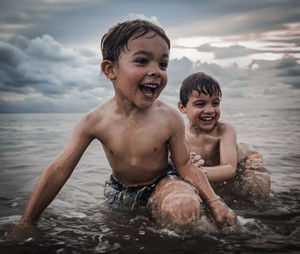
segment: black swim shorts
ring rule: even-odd
[[[168,169],[160,176],[154,181],[150,184],[146,185],[130,187],[127,187],[121,183],[114,179],[112,175],[110,177],[105,183],[104,190],[104,195],[107,202],[111,204],[113,208],[125,210],[137,210],[146,207],[149,199],[151,195],[160,181],[167,176],[172,175],[178,175],[178,173],[170,160]]]

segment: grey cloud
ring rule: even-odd
[[[100,71],[99,64],[100,60],[92,50],[83,47],[72,50],[65,48],[50,36],[46,35],[45,36],[31,40],[21,37],[16,38],[9,43],[0,42],[0,91],[26,95],[31,94],[42,94],[49,97],[62,97],[71,94],[77,90],[92,91],[96,88],[101,87],[104,77],[100,75]],[[103,93],[107,90],[111,90],[112,86],[104,86]]]
[[[50,36],[49,35],[45,35],[41,38],[36,38],[29,43],[28,47],[24,49],[24,52],[32,57],[36,57],[40,59],[44,59],[47,61],[66,61],[74,59],[74,54],[63,49],[61,45],[57,42]]]
[[[58,1],[38,0],[40,1],[32,0],[2,0],[0,4],[0,22],[4,24],[6,23],[11,24],[31,24],[34,22],[43,20],[48,19],[57,13],[63,12],[68,10],[71,8],[73,10],[81,7],[87,4],[79,0],[62,0]],[[90,4],[96,1],[90,1],[89,0]]]
[[[271,65],[274,65],[275,68],[280,69],[289,69],[287,68],[298,66],[298,64],[295,58],[291,57],[287,57],[283,58],[283,59],[272,62]]]
[[[198,47],[197,46],[197,50],[201,52],[213,52],[216,59],[236,57],[244,56],[257,53],[262,53],[262,51],[253,49],[250,49],[240,45],[232,45],[228,47],[215,47],[211,46],[208,44],[204,44]]]
[[[272,61],[262,60],[257,60],[253,61],[253,64],[257,64],[258,68],[254,70],[255,74],[260,76],[264,75],[264,76],[267,80],[269,79],[274,80],[278,83],[282,83],[287,85],[291,85],[294,89],[299,89],[300,87],[300,65],[297,60],[297,59],[291,56],[285,56],[284,58]]]
[[[236,57],[240,57],[249,55],[254,54],[270,53],[277,54],[293,54],[300,53],[300,50],[295,50],[295,48],[291,46],[288,50],[287,48],[283,46],[273,47],[270,45],[268,50],[260,50],[249,48],[239,45],[232,45],[228,47],[216,47],[212,46],[209,44],[202,44],[202,45],[196,48],[199,52],[212,52],[214,55],[215,59],[223,59]],[[280,41],[281,43],[284,41]]]
[[[193,67],[193,62],[189,59],[185,57],[184,57],[180,59],[175,59],[171,61],[170,62],[168,68],[168,74],[169,78],[168,79],[168,86],[172,86],[174,87],[178,86],[178,82],[182,83],[181,82],[185,76],[189,74],[192,71]]]
[[[294,0],[288,1],[233,1],[212,1],[208,4],[204,5],[199,1],[198,6],[194,6],[194,10],[198,11],[198,15],[193,16],[193,18],[189,17],[186,22],[183,22],[175,27],[170,27],[169,32],[171,35],[176,37],[176,33],[182,36],[194,36],[198,35],[205,36],[240,36],[244,35],[248,37],[252,35],[258,36],[267,31],[273,31],[284,30],[286,29],[285,25],[289,23],[294,23],[299,22],[299,16],[300,6],[299,1]]]
[[[89,110],[113,95],[113,86],[100,72],[100,60],[95,52],[87,48],[79,47],[68,50],[48,35],[31,40],[21,37],[17,38],[10,43],[0,43],[0,100],[1,112],[80,112]],[[174,106],[178,98],[179,89],[182,81],[189,74],[199,71],[205,72],[213,76],[221,83],[224,99],[249,98],[272,96],[282,97],[291,96],[292,92],[300,88],[299,62],[293,57],[287,56],[276,61],[256,60],[246,68],[239,68],[236,64],[225,67],[212,63],[193,62],[187,58],[178,59],[170,61],[168,72],[169,79],[168,84],[161,97]],[[5,94],[9,94],[11,98],[5,98]],[[51,56],[51,50],[55,51]],[[25,97],[20,99],[18,95]]]
[[[75,50],[74,51],[79,53],[81,56],[88,57],[98,57],[95,53],[95,52],[87,48],[83,47],[77,47],[73,49]]]
[[[26,37],[20,35],[16,35],[16,36],[12,38],[7,42],[10,44],[22,50],[23,50],[28,47],[29,41]]]
[[[21,59],[23,59],[24,55],[21,50],[9,44],[0,42],[0,63],[2,66],[5,65],[12,67],[16,67]]]
[[[160,22],[171,36],[175,35],[176,37],[185,35],[189,36],[202,35],[231,35],[257,33],[268,30],[275,30],[282,29],[285,23],[299,22],[299,2],[295,0],[275,1],[238,1],[234,0],[226,1],[165,1],[163,2],[155,0],[150,2],[137,0],[127,1],[125,5],[123,0],[105,1],[94,0],[88,1],[63,0],[59,1],[42,1],[28,0],[18,1],[2,0],[0,11],[0,24],[2,24],[2,32],[11,33],[18,33],[33,38],[45,33],[50,34],[61,41],[75,44],[73,35],[77,34],[76,41],[84,41],[85,39],[93,37],[94,41],[96,33],[102,34],[113,24],[119,21],[130,13],[142,13],[146,16],[156,16]],[[78,39],[78,34],[83,35]]]
[[[169,69],[169,76],[173,84],[168,84],[166,88],[166,95],[178,98],[179,88],[183,79],[188,75],[195,72],[205,72],[214,77],[218,80],[222,88],[224,100],[239,98],[252,98],[270,96],[277,96],[275,100],[290,97],[293,92],[300,88],[300,77],[299,73],[300,67],[296,59],[290,56],[285,57],[276,61],[258,60],[254,61],[246,68],[240,68],[236,65],[234,65],[223,67],[213,63],[212,64],[197,62],[191,64],[188,59],[182,60],[176,60],[176,68],[174,68],[171,61]],[[298,92],[293,96],[295,97]]]

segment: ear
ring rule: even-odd
[[[114,69],[114,63],[113,65],[112,61],[108,60],[103,60],[101,64],[101,67],[102,71],[108,79],[113,80],[117,79],[116,78],[115,72]]]
[[[180,101],[177,103],[178,108],[182,114],[186,114],[185,108]]]

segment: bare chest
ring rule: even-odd
[[[219,160],[220,155],[219,150],[220,142],[220,138],[212,136],[206,135],[197,136],[197,137],[193,135],[189,135],[186,137],[191,151],[201,155],[205,162],[205,166],[211,166],[216,165],[218,164],[220,159]]]
[[[114,124],[106,128],[104,137],[102,139],[102,143],[106,151],[107,152],[114,157],[120,157],[127,156],[132,158],[137,157],[145,156],[157,153],[163,149],[165,149],[166,143],[169,137],[167,132],[163,125],[158,124],[156,125],[148,121],[116,121]]]

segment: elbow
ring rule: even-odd
[[[60,182],[65,182],[70,176],[72,171],[67,169],[67,167],[56,161],[54,161],[46,170],[45,175],[46,173],[46,177],[52,179],[53,181],[56,180]]]
[[[184,173],[180,174],[183,179],[187,182],[188,182],[194,186],[195,186],[200,183],[207,180],[206,174],[201,170],[193,165],[194,164],[189,164],[189,167],[186,168],[188,169],[182,172]]]
[[[229,169],[228,171],[229,173],[229,177],[230,179],[235,177],[236,175],[236,170],[237,172],[236,168],[237,167],[230,164],[228,165]]]

